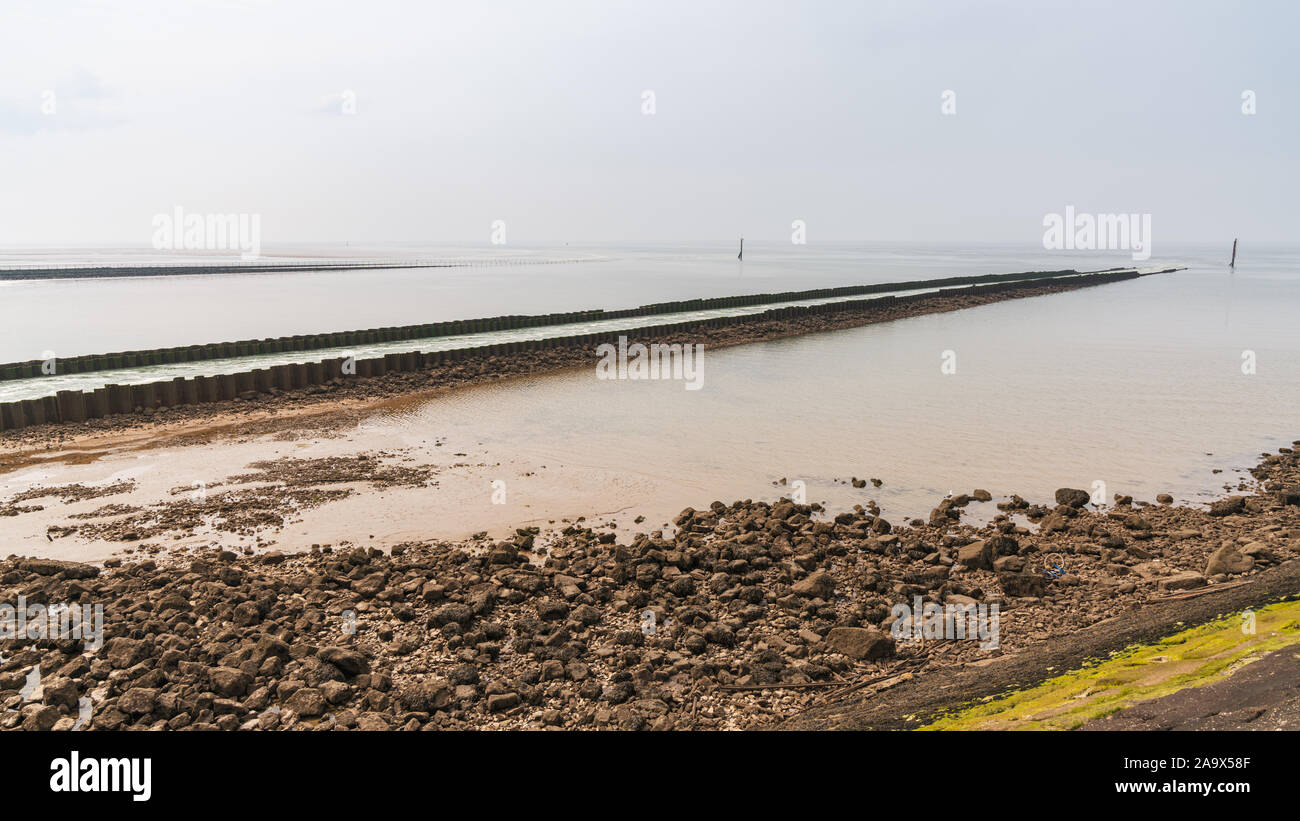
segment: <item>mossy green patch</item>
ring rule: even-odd
[[[1182,689],[1212,683],[1240,665],[1278,649],[1300,643],[1300,600],[1278,603],[1254,610],[1254,632],[1249,632],[1246,612],[1239,612],[1163,638],[1151,644],[1132,646],[1111,654],[1109,659],[1094,661],[1028,689],[966,705],[919,729],[941,730],[1002,729],[1073,729],[1088,721],[1117,712],[1139,702],[1159,698]]]

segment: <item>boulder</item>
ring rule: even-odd
[[[1057,504],[1070,506],[1076,508],[1082,508],[1090,501],[1091,495],[1086,491],[1081,489],[1071,488],[1060,488],[1055,491],[1055,500]]]
[[[993,569],[998,572],[1019,572],[1023,571],[1025,565],[1025,561],[1024,557],[1018,556],[1003,556],[994,560],[993,565]]]
[[[43,699],[45,704],[66,709],[74,712],[78,709],[79,697],[75,683],[71,679],[64,677],[52,677],[42,681]]]
[[[58,708],[47,705],[32,710],[23,720],[21,725],[24,730],[42,732],[51,730],[61,717]]]
[[[54,575],[63,573],[66,578],[77,579],[95,578],[99,575],[99,568],[92,565],[76,562],[42,558],[24,558],[18,564],[19,570],[40,575]]]
[[[387,574],[383,572],[375,572],[352,582],[352,590],[360,595],[368,598],[374,596],[382,590],[387,580]]]
[[[1125,517],[1123,521],[1123,525],[1126,529],[1134,531],[1147,531],[1151,530],[1151,523],[1139,514],[1135,513]]]
[[[253,681],[251,676],[237,668],[229,667],[215,667],[209,670],[208,676],[211,688],[217,695],[228,698],[237,698],[242,696],[247,692]]]
[[[1235,543],[1226,542],[1211,555],[1207,563],[1204,575],[1209,576],[1220,574],[1233,575],[1248,572],[1254,566],[1254,559],[1240,550]]]
[[[1300,486],[1296,486],[1276,491],[1275,496],[1278,503],[1285,506],[1287,505],[1300,506]]]
[[[154,688],[135,687],[128,690],[119,697],[117,705],[118,709],[130,715],[144,715],[152,712],[157,702],[158,690]]]
[[[520,704],[520,697],[517,693],[512,692],[492,695],[487,698],[487,708],[489,712],[501,712],[512,709]]]
[[[879,629],[858,627],[835,627],[825,636],[825,650],[842,654],[856,660],[873,660],[892,656],[895,651],[894,639]]]
[[[295,691],[285,702],[285,706],[289,709],[304,717],[314,717],[323,714],[327,706],[326,699],[319,689],[308,687],[304,687]]]
[[[972,569],[988,569],[992,568],[993,550],[986,540],[980,540],[958,548],[957,559],[960,564]]]
[[[432,712],[446,708],[451,701],[452,690],[449,683],[439,679],[427,679],[405,686],[398,694],[398,699],[402,706],[409,710],[419,712]]]
[[[336,705],[343,704],[351,698],[354,692],[354,688],[346,683],[337,681],[325,681],[318,688],[328,703]]]
[[[1040,525],[1039,530],[1040,534],[1048,534],[1056,532],[1063,532],[1069,530],[1069,521],[1065,516],[1054,512],[1044,517]]]
[[[1159,589],[1173,591],[1198,588],[1207,585],[1207,580],[1203,575],[1194,571],[1182,571],[1163,578],[1158,583]]]
[[[373,712],[366,712],[358,716],[357,721],[357,729],[362,731],[373,732],[378,732],[387,731],[391,729],[387,719],[381,714]]]
[[[1043,576],[1031,573],[1002,572],[998,574],[998,581],[1003,590],[1007,595],[1015,597],[1041,597],[1045,591],[1047,579]]]
[[[1275,561],[1276,557],[1268,545],[1262,542],[1251,542],[1240,548],[1240,552],[1246,557],[1252,558],[1257,561],[1268,562]]]
[[[1019,550],[1019,545],[1016,539],[1010,535],[1001,534],[990,537],[987,541],[993,557],[1018,555]]]
[[[261,614],[259,608],[254,602],[246,601],[237,605],[233,612],[232,621],[239,626],[248,626],[257,624],[261,619]]]
[[[1238,496],[1233,496],[1211,503],[1209,511],[1209,515],[1217,517],[1227,516],[1242,513],[1244,509],[1244,497]]]
[[[116,637],[108,641],[104,647],[104,656],[115,669],[125,669],[133,666],[146,658],[148,654],[148,649],[144,642],[123,637]]]
[[[347,676],[355,676],[369,671],[369,665],[365,656],[358,651],[347,648],[335,646],[331,646],[320,649],[317,654],[320,659],[335,666]]]
[[[830,599],[834,592],[834,581],[830,574],[824,571],[817,571],[793,585],[793,591],[796,595],[807,598],[815,598]]]

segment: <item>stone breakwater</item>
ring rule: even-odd
[[[505,541],[411,542],[386,553],[342,542],[296,555],[185,549],[99,566],[12,556],[0,563],[0,601],[103,604],[103,644],[96,651],[70,640],[17,638],[0,641],[0,729],[71,729],[86,712],[89,729],[343,730],[524,728],[727,729],[773,726],[834,699],[862,699],[1014,655],[1031,660],[1083,630],[1148,604],[1220,587],[1239,593],[1300,558],[1300,454],[1284,447],[1254,468],[1257,487],[1202,508],[1140,503],[1123,496],[1098,509],[1065,487],[1053,506],[1010,497],[990,525],[976,528],[960,521],[967,505],[994,501],[981,490],[945,499],[929,516],[896,527],[868,504],[832,517],[818,506],[745,501],[684,510],[664,532],[628,534],[577,523],[551,533],[523,529]],[[999,604],[1002,640],[994,651],[971,641],[894,642],[890,608],[917,598],[937,605]]]
[[[335,358],[313,363],[287,364],[235,374],[162,381],[139,385],[107,385],[92,392],[62,391],[55,396],[0,404],[0,435],[57,425],[103,429],[136,423],[150,417],[206,416],[224,411],[345,398],[388,396],[406,392],[458,386],[486,380],[541,373],[595,362],[594,349],[602,343],[616,344],[621,334],[633,342],[697,344],[718,347],[971,307],[998,301],[1044,295],[1137,278],[1137,272],[1127,270],[1076,276],[1053,281],[1027,280],[946,289],[930,293],[778,308],[761,313],[647,327],[427,353],[409,352],[356,360],[354,368],[344,369],[345,359]]]

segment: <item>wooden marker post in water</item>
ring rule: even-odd
[[[1230,264],[1230,268],[1235,268],[1235,260],[1237,249],[1237,238],[1234,239]]]
[[[738,260],[743,261],[743,236],[740,239],[740,248],[738,256]]]

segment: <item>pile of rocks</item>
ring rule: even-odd
[[[0,602],[103,604],[103,646],[89,651],[82,640],[0,639],[0,727],[33,729],[122,728],[215,729],[737,728],[775,723],[842,689],[900,672],[928,676],[999,653],[1021,652],[1168,591],[1215,583],[1300,555],[1300,464],[1289,448],[1259,466],[1260,492],[1208,510],[1120,502],[1100,511],[1066,488],[1051,509],[1012,502],[988,526],[962,525],[962,507],[990,495],[982,491],[945,500],[929,519],[900,528],[862,507],[830,517],[818,505],[745,501],[683,511],[665,533],[640,533],[620,543],[613,528],[573,525],[553,534],[520,529],[510,541],[406,544],[389,553],[344,545],[297,555],[181,552],[104,567],[12,556],[0,564]],[[960,640],[895,641],[895,606],[917,599],[938,604],[997,603],[1003,610],[998,648]],[[1039,521],[1035,531],[1018,519],[1026,513]]]

